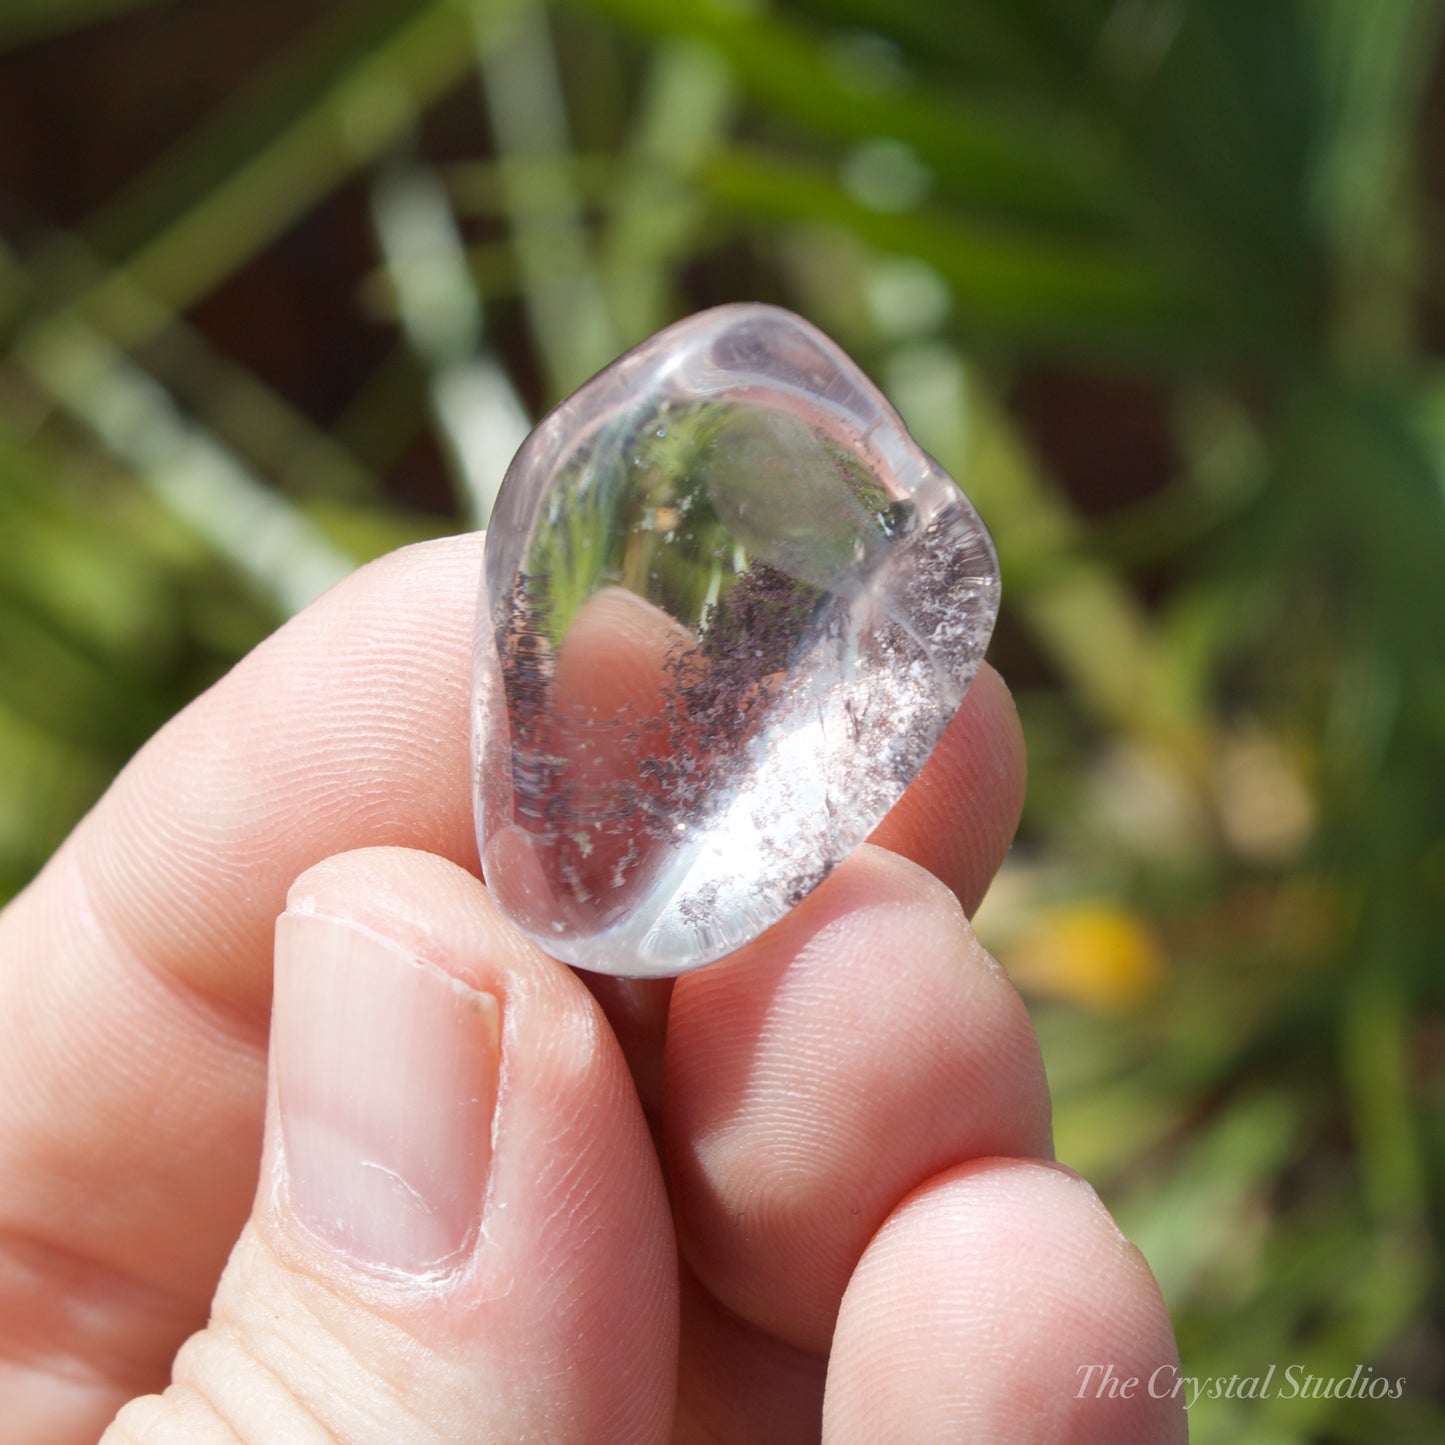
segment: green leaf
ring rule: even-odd
[[[1122,352],[1137,349],[1194,352],[1211,341],[1206,321],[1172,278],[1158,273],[1142,258],[1115,244],[1059,240],[1046,233],[989,226],[932,209],[889,214],[868,208],[821,168],[784,160],[762,151],[735,149],[712,159],[701,169],[701,183],[726,207],[749,214],[808,223],[825,222],[844,227],[885,252],[916,256],[935,268],[952,286],[962,317],[990,337],[1016,343],[1028,340],[1058,346],[1101,345]]]
[[[774,111],[824,136],[857,141],[891,140],[910,147],[953,201],[987,213],[1042,218],[1094,230],[1118,224],[1121,197],[1107,148],[1094,136],[1055,112],[1021,104],[1008,108],[984,105],[962,92],[915,79],[889,90],[858,83],[822,36],[782,17],[698,0],[585,0],[591,6],[648,34],[685,37],[715,46],[747,89]]]

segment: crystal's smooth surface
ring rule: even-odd
[[[886,400],[831,341],[792,313],[756,304],[705,311],[656,335],[588,383],[539,424],[512,462],[491,523],[478,629],[473,724],[477,817],[484,871],[495,898],[515,922],[554,956],[589,969],[630,976],[673,975],[731,952],[778,920],[872,830],[919,770],[975,675],[996,616],[999,572],[989,536],[957,486],[917,447]]]

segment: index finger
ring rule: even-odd
[[[407,549],[360,570],[284,627],[147,743],[28,889],[0,915],[0,1399],[39,1411],[36,1438],[66,1440],[54,1423],[163,1382],[178,1343],[203,1322],[212,1289],[254,1196],[263,1116],[272,932],[291,882],[317,860],[371,843],[435,851],[476,871],[470,800],[467,725],[472,620],[481,566],[481,537],[469,536]]]

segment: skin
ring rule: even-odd
[[[731,958],[668,985],[588,980],[547,958],[511,930],[478,880],[466,751],[470,630],[481,544],[474,536],[403,550],[359,572],[279,632],[151,740],[0,923],[0,1443],[381,1441],[774,1442],[1170,1442],[1186,1438],[1179,1401],[1078,1396],[1081,1367],[1107,1361],[1125,1378],[1178,1364],[1171,1329],[1152,1275],[1084,1181],[1053,1164],[1048,1094],[1037,1044],[1021,1001],[966,922],[1011,841],[1025,782],[1021,737],[1007,688],[986,668],[926,769],[867,845],[776,927]],[[290,907],[355,924],[498,1002],[503,1025],[488,1185],[470,1255],[439,1274],[403,1279],[366,1267],[308,1225],[285,1186],[282,1108],[267,1061],[275,920]]]

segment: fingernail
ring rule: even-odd
[[[446,1271],[463,1257],[477,1233],[490,1159],[490,1135],[499,1067],[499,1010],[496,998],[472,989],[399,947],[344,920],[286,913],[277,921],[272,1039],[285,1183],[291,1206],[308,1229],[357,1263],[382,1272],[424,1277]]]

